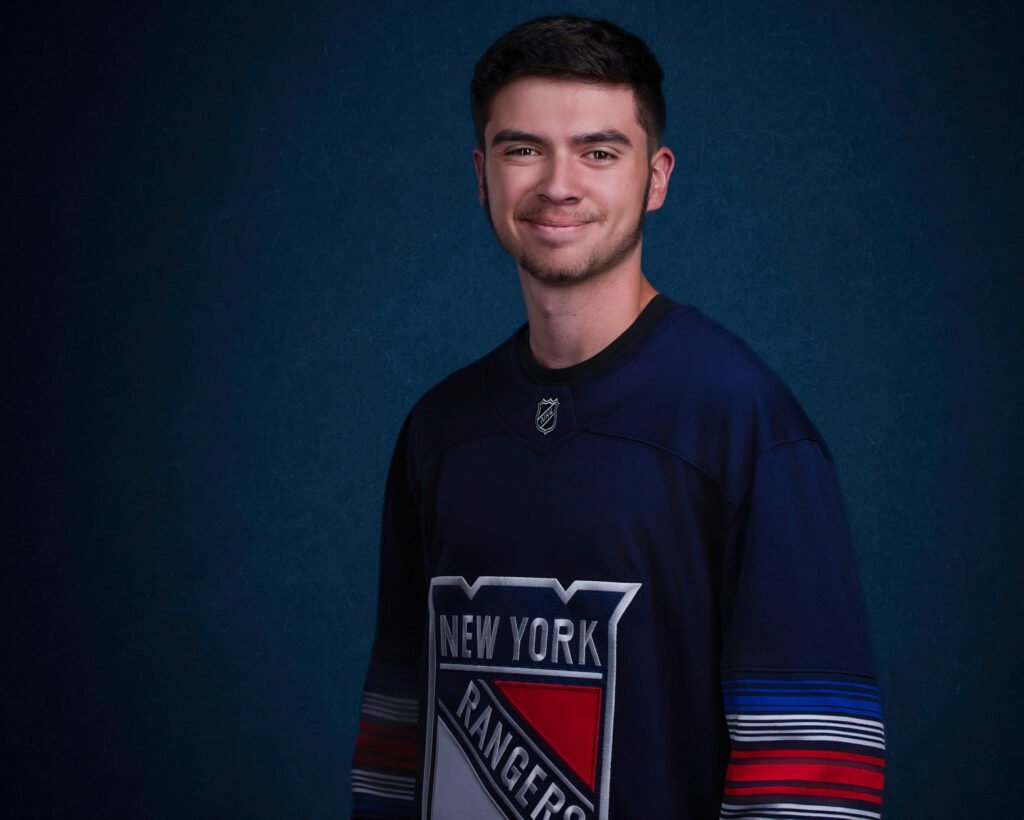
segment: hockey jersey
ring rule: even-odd
[[[658,295],[620,338],[592,359],[561,371],[544,370],[530,355],[527,329],[425,394],[406,419],[395,448],[385,497],[377,624],[353,766],[354,816],[451,820],[766,817],[872,819],[881,816],[884,740],[879,695],[871,669],[860,591],[834,468],[822,439],[786,387],[740,340],[701,314]]]

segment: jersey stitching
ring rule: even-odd
[[[592,427],[584,427],[585,431],[599,436],[621,440],[649,447],[685,463],[713,483],[718,489],[721,495],[731,507],[736,507],[738,503],[729,497],[718,478],[713,475],[704,468],[691,459],[662,445],[631,435],[600,430]]]
[[[824,455],[826,451],[820,439],[810,436],[801,436],[796,438],[779,441],[767,447],[755,456],[753,460],[753,466],[746,486],[741,496],[745,502],[751,491],[755,480],[759,462],[761,458],[781,448],[805,442],[811,442],[815,444]]]

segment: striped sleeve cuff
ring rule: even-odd
[[[418,703],[413,686],[371,672],[364,692],[352,771],[353,817],[362,820],[374,818],[411,818],[415,816],[414,802],[417,761],[417,737]]]
[[[828,818],[832,820],[873,820],[881,817],[885,743],[879,691],[868,678],[825,674],[783,675],[759,672],[740,673],[723,679],[723,696],[732,749],[721,812],[721,818]]]

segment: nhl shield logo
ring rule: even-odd
[[[555,429],[557,422],[557,413],[559,405],[559,398],[544,398],[538,403],[535,416],[535,423],[537,430],[544,435],[548,435]]]
[[[617,625],[641,585],[637,583],[578,581],[565,588],[555,579],[483,577],[470,586],[460,575],[433,578],[429,598],[429,669],[422,813],[424,819],[522,820],[541,817],[563,820],[608,820],[616,677]]]

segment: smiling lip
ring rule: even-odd
[[[591,223],[591,220],[578,220],[566,221],[538,218],[525,218],[524,221],[534,228],[544,231],[561,232],[568,232],[572,230],[582,228]]]

